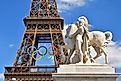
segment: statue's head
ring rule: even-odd
[[[84,26],[88,27],[88,21],[87,17],[83,16],[80,16],[77,20],[76,25],[79,26]]]

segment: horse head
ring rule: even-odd
[[[108,31],[104,33],[105,35],[105,39],[107,44],[111,42],[112,40],[112,36],[113,38],[112,33],[113,32]]]
[[[78,30],[77,26],[74,24],[70,24],[66,30],[66,33],[65,38],[68,38]]]

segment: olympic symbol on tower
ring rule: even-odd
[[[29,46],[27,50],[28,55],[29,55],[35,60],[41,60],[43,56],[45,60],[51,60],[53,56],[54,57],[57,53],[58,55],[58,48],[55,46],[53,45],[47,48],[46,46],[41,46],[37,48],[34,46]],[[45,57],[45,56],[47,53],[51,56],[49,58]],[[38,58],[37,58],[34,56],[38,54],[39,55],[41,56]],[[54,50],[52,54],[51,49],[55,49]],[[31,52],[31,49],[33,49],[35,50]],[[45,52],[42,51],[43,49],[44,51]]]

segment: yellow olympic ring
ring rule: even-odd
[[[35,56],[34,58],[35,52],[39,51],[37,52],[42,53],[38,50],[34,51],[33,50],[32,57],[32,58],[36,60],[40,60],[42,57],[41,55],[39,58],[35,58]]]

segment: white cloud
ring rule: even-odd
[[[114,66],[121,66],[121,44],[117,42],[111,42],[111,44],[105,49],[108,51],[109,59],[110,63]]]
[[[61,12],[69,10],[75,7],[80,7],[85,6],[87,2],[92,1],[94,0],[58,0],[57,3],[58,1],[58,6],[59,12]]]
[[[0,73],[0,79],[4,80],[2,79],[4,79],[4,74],[2,73]]]
[[[62,30],[64,41],[66,43],[65,35],[66,33],[66,29],[67,29],[69,25],[64,25],[64,29]]]
[[[64,37],[66,33],[66,29],[67,29],[69,25],[64,25],[64,29],[62,30]]]
[[[10,44],[9,47],[13,47],[14,45],[15,44]]]
[[[106,51],[108,55],[109,63],[110,64],[115,67],[121,67],[121,48],[120,43],[114,42],[113,41],[106,47]],[[104,64],[104,54],[102,54],[102,56],[98,58],[97,58],[96,62],[99,63]],[[92,50],[91,55],[94,56],[96,54],[93,48],[91,48],[91,52]]]
[[[90,30],[94,29],[94,25],[90,24],[88,24],[88,26],[89,30]]]

